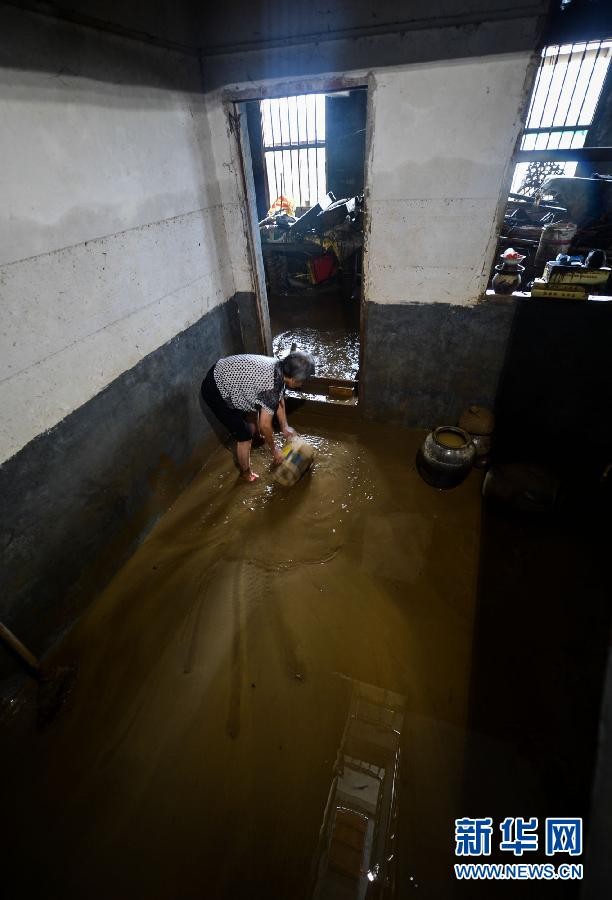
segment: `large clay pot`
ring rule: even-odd
[[[485,407],[471,404],[461,415],[458,422],[458,426],[470,434],[475,447],[476,455],[474,466],[484,468],[489,464],[492,444],[492,433],[494,429],[495,419],[493,412]]]
[[[474,434],[471,435],[475,450],[475,457],[474,466],[477,468],[484,468],[488,466],[491,459],[492,437],[491,435],[484,435]]]
[[[446,489],[454,487],[461,483],[469,473],[474,462],[476,451],[470,435],[462,429],[452,426],[443,426],[436,429],[428,435],[417,454],[416,463],[420,475],[428,484],[441,489]]]
[[[491,435],[494,430],[495,420],[494,413],[486,407],[480,406],[473,404],[463,411],[458,422],[458,427],[473,435]]]
[[[500,294],[510,294],[520,288],[522,274],[526,268],[518,263],[512,263],[504,262],[495,266],[496,273],[492,280],[492,287],[495,293]]]

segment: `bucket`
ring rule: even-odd
[[[295,438],[287,443],[281,452],[284,458],[283,461],[274,473],[274,477],[275,481],[285,487],[293,486],[311,466],[316,454],[315,449],[306,441],[300,438]]]
[[[535,264],[541,264],[556,258],[559,253],[566,253],[577,230],[577,225],[570,222],[559,222],[547,225],[543,228],[535,259]]]

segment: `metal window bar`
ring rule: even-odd
[[[556,57],[552,67],[552,71],[550,77],[542,106],[538,127],[541,127],[544,115],[547,105],[551,87],[553,82],[553,78],[556,67],[558,63],[561,47],[557,47]],[[535,95],[532,99],[532,106],[533,106],[537,98]],[[541,65],[542,71],[544,71],[545,59]]]
[[[261,133],[263,137],[265,132],[264,117],[264,104],[260,104]],[[276,197],[277,174],[276,161],[273,156],[272,160],[273,164],[274,182],[274,193]],[[272,203],[274,198],[272,197],[270,173],[268,173],[268,204]],[[272,114],[269,105],[267,108],[269,116],[270,129],[272,130]]]
[[[318,189],[318,153],[316,149],[314,155],[315,161],[315,183]],[[318,136],[318,127],[317,108],[316,97],[315,99],[314,109],[315,131],[315,136]]]
[[[592,80],[602,49],[602,44],[600,43],[594,56],[593,63],[589,77],[577,117],[578,124],[581,120],[582,113],[587,96],[588,95]],[[602,85],[599,91],[597,102],[598,102],[603,86],[603,80]],[[593,117],[594,111],[591,117],[591,122]]]
[[[548,105],[548,99],[550,95],[550,90],[553,84],[555,73],[559,64],[559,57],[561,54],[561,47],[557,47],[557,54],[554,61],[548,82],[548,86],[546,89],[546,95],[542,104],[542,111],[540,114],[540,120],[537,127],[541,128],[546,112],[546,108]]]
[[[298,188],[301,198],[302,189],[300,167],[300,149],[296,150],[297,162],[298,184]],[[294,97],[295,109],[295,121],[297,129],[297,134],[298,146],[300,139],[299,127],[298,106],[297,99],[298,98]]]
[[[528,124],[531,120],[534,103],[535,99],[538,94],[540,84],[543,70],[543,63],[540,63],[538,69],[534,86],[530,100],[529,107],[526,119],[526,124]]]
[[[563,125],[566,126],[567,122],[574,98],[579,80],[576,76],[573,85],[567,106],[567,110],[564,118]],[[557,106],[558,109],[560,100],[570,67],[571,63],[572,55],[571,53],[565,72]],[[578,72],[582,72],[586,57],[586,46],[585,44],[578,66]],[[547,141],[547,149],[550,143],[550,134]],[[553,116],[553,125],[556,116]]]
[[[584,131],[590,126],[601,92],[612,54],[612,39],[546,47],[542,52],[542,59],[531,100],[520,150],[527,150],[526,137],[536,135],[535,150],[545,150],[550,147],[552,135],[566,133],[570,135],[572,147],[577,132]],[[537,140],[540,136],[546,139],[544,143]]]
[[[293,185],[293,171],[291,150],[286,150],[282,152],[286,167],[289,171],[289,175],[291,188],[290,192],[292,193]],[[289,111],[289,98],[284,98],[283,104],[287,123],[287,142],[291,147],[291,135]],[[289,154],[286,157],[285,154]]]
[[[556,160],[562,163],[565,174],[572,175],[575,171],[577,161],[583,158],[595,158],[598,148],[585,148],[584,144],[598,104],[612,57],[612,37],[600,40],[586,41],[563,45],[552,45],[544,48],[529,106],[525,128],[523,132],[511,191],[516,193],[530,161],[545,160]],[[604,155],[609,154],[609,150],[602,148]]]
[[[260,101],[264,156],[271,204],[280,196],[291,198],[297,206],[312,206],[325,192],[325,135],[324,94],[309,94]]]

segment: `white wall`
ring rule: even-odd
[[[533,68],[530,53],[515,53],[340,74],[370,86],[369,127],[371,134],[367,174],[369,226],[364,274],[366,299],[380,304],[441,302],[463,305],[475,304],[486,288],[508,184],[510,162],[521,127],[521,115]],[[274,90],[274,81],[262,81],[249,85],[239,82],[209,95],[209,106],[220,124],[223,117],[222,96],[255,94],[256,89]],[[249,280],[248,256],[242,235],[235,233],[230,245],[236,283]],[[236,209],[243,205],[240,186],[221,175],[223,200]],[[326,90],[326,86],[333,74],[294,81],[297,90]],[[283,93],[292,91],[292,79],[283,79]]]
[[[12,48],[22,40],[19,66],[0,68],[0,298],[2,321],[0,340],[0,463],[102,390],[111,381],[234,293],[234,282],[209,129],[196,60],[175,54],[4,8],[0,42]]]
[[[254,281],[245,232],[246,207],[237,148],[219,90],[203,96],[196,60],[3,7],[0,40],[4,58],[15,58],[0,70],[0,293],[3,325],[0,336],[0,462],[94,396],[113,380],[238,290],[252,290]],[[493,252],[504,177],[518,133],[529,55],[524,53],[381,69],[351,76],[370,82],[372,139],[368,164],[370,229],[367,238],[366,299],[379,303],[474,303],[484,289]],[[320,88],[327,76],[312,79],[312,89]]]
[[[369,163],[369,211],[371,226],[367,247],[367,298],[377,303],[438,302],[465,305],[476,302],[486,287],[498,229],[497,219],[503,200],[506,174],[520,128],[525,82],[531,57],[528,53],[412,66],[374,75],[372,138]]]
[[[215,165],[215,176],[221,200],[227,240],[227,263],[230,267],[234,287],[236,291],[253,291],[255,284],[247,238],[248,228],[248,207],[245,196],[239,148],[239,136],[231,131],[229,116],[233,109],[233,104],[224,104],[221,92],[211,92],[205,95],[207,118],[211,147],[211,155]]]

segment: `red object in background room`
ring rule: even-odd
[[[329,253],[309,260],[308,264],[312,282],[318,284],[327,280],[333,276],[337,271],[337,261],[333,254]]]

